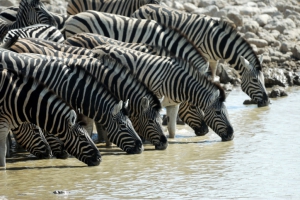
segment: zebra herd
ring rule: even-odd
[[[175,137],[175,121],[177,113],[182,120],[195,130],[196,135],[205,135],[208,131],[208,126],[225,141],[233,140],[234,132],[224,102],[226,98],[224,90],[215,79],[215,73],[218,60],[223,59],[232,65],[240,73],[242,90],[261,106],[267,106],[269,102],[261,69],[262,59],[257,57],[251,47],[232,26],[223,21],[175,10],[161,5],[158,0],[70,0],[67,7],[67,15],[60,15],[47,11],[39,0],[21,0],[19,7],[11,7],[0,12],[0,38],[2,42],[0,49],[0,112],[0,166],[5,167],[6,141],[7,135],[11,130],[20,145],[39,158],[48,158],[51,154],[59,158],[67,158],[69,153],[89,166],[99,165],[101,158],[100,152],[90,137],[91,131],[95,122],[98,133],[102,132],[107,135],[107,144],[114,143],[124,151],[131,154],[143,153],[143,139],[149,140],[159,151],[167,148],[168,141],[161,124],[160,111],[162,107],[166,107],[169,120],[168,129],[170,138]],[[208,77],[206,71],[212,71],[212,76]]]

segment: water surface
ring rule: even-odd
[[[121,199],[164,198],[172,199],[195,198],[210,199],[224,198],[228,199],[249,198],[272,199],[276,198],[289,199],[300,199],[300,140],[298,139],[300,127],[300,88],[294,87],[288,90],[289,96],[276,99],[272,99],[272,104],[268,107],[259,108],[255,105],[246,106],[241,103],[248,98],[243,92],[238,89],[233,90],[229,95],[226,104],[235,132],[234,141],[224,142],[212,131],[204,137],[196,137],[191,129],[186,125],[182,126],[178,125],[176,139],[170,139],[168,148],[163,151],[156,151],[152,145],[145,145],[145,151],[139,155],[128,155],[117,148],[105,148],[103,143],[97,144],[102,154],[103,160],[99,167],[87,167],[82,163],[74,158],[70,158],[66,160],[51,159],[39,161],[26,153],[19,153],[15,159],[8,159],[7,170],[0,170],[0,199]],[[52,194],[56,190],[65,191],[65,194]]]

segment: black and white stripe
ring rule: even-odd
[[[44,6],[40,1],[41,0],[21,0],[20,2],[18,11],[16,17],[16,21],[12,22],[2,23],[0,25],[0,39],[2,40],[9,30],[14,29],[20,28],[36,24],[46,24],[50,25],[57,26],[57,24],[52,15],[48,12]]]
[[[159,112],[160,110],[160,102],[158,99],[145,85],[134,78],[127,68],[116,62],[111,61],[107,62],[104,58],[99,59],[84,57],[73,59],[74,54],[70,54],[48,48],[34,43],[34,41],[29,39],[20,39],[10,47],[10,49],[19,53],[27,52],[34,53],[41,53],[45,55],[52,55],[47,57],[40,55],[34,55],[35,58],[43,58],[61,61],[67,65],[78,65],[85,69],[96,77],[98,81],[105,85],[108,90],[112,93],[120,100],[125,101],[129,99],[129,116],[136,131],[144,138],[148,139],[155,145],[156,149],[165,149],[167,146],[167,139],[163,132],[161,125]],[[39,40],[41,45],[42,40]]]
[[[64,65],[60,62],[52,60],[33,58],[9,51],[3,51],[1,54],[1,63],[4,67],[18,70],[27,75],[31,75],[43,83],[72,106],[75,110],[84,115],[103,125],[108,132],[108,136],[112,142],[128,153],[141,153],[143,150],[143,146],[140,138],[133,128],[130,120],[120,110],[122,107],[122,102],[118,103],[118,99],[110,93],[104,85],[100,83],[89,73],[78,65]]]
[[[258,106],[265,106],[269,104],[269,100],[264,83],[264,78],[261,69],[261,64],[262,60],[259,60],[249,43],[243,38],[241,36],[234,27],[224,21],[216,20],[208,16],[201,16],[196,14],[192,14],[157,5],[144,5],[131,16],[141,19],[151,19],[164,26],[175,28],[187,37],[191,41],[192,41],[202,54],[210,63],[213,72],[215,75],[217,60],[222,59],[231,64],[236,70],[238,70],[242,78],[242,90],[254,100],[258,102]]]
[[[134,11],[135,11],[142,6],[146,4],[160,4],[160,0],[104,0],[106,1],[100,0],[71,0],[68,2],[67,9],[67,14],[72,15],[89,10],[93,10],[103,12],[111,13],[130,17]]]
[[[136,78],[142,82],[159,97],[165,97],[161,106],[176,105],[182,102],[187,102],[192,105],[196,106],[203,110],[205,114],[205,122],[224,140],[231,140],[233,137],[233,129],[228,118],[227,110],[224,104],[225,97],[225,93],[221,86],[217,84],[207,80],[207,78],[197,72],[195,68],[184,66],[188,63],[181,60],[183,59],[156,56],[118,46],[107,45],[97,49],[98,53],[108,59],[114,59],[125,66],[129,68]]]
[[[72,155],[88,165],[99,165],[100,161],[100,153],[86,132],[79,124],[75,123],[76,117],[75,111],[71,109],[69,105],[41,83],[37,82],[34,78],[30,77],[28,78],[14,72],[10,69],[1,69],[0,74],[0,102],[1,106],[0,129],[0,134],[7,135],[10,129],[15,129],[23,123],[26,122],[32,123],[50,132],[60,138],[64,142],[66,150]],[[0,162],[0,166],[5,167],[5,157],[1,157]],[[4,141],[4,145],[2,140],[0,146],[5,147],[5,139]],[[1,62],[1,68],[5,67]],[[3,57],[3,52],[0,53]]]

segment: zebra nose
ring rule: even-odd
[[[194,127],[194,131],[197,136],[202,136],[206,135],[209,131],[208,126],[204,123],[203,122],[200,126],[196,127]]]
[[[135,145],[134,147],[129,149],[127,152],[129,154],[139,154],[143,152],[144,148],[143,143],[142,145],[142,141],[138,140],[135,141]]]
[[[230,125],[227,129],[227,134],[222,136],[222,141],[228,141],[233,140],[234,136],[233,132],[234,134],[234,130],[233,129]]]
[[[93,153],[91,158],[90,159],[87,164],[89,165],[87,166],[98,166],[102,160],[101,156],[99,151],[94,151],[94,153]]]
[[[263,95],[263,100],[258,102],[258,104],[257,102],[258,107],[262,107],[267,106],[270,104],[270,100],[267,94],[265,92]]]
[[[168,147],[168,143],[167,138],[165,135],[163,135],[160,137],[160,141],[158,145],[155,145],[155,149],[158,150],[164,150]]]

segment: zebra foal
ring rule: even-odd
[[[134,11],[135,11],[142,6],[146,4],[160,4],[160,0],[71,0],[68,2],[67,9],[67,14],[70,15],[75,15],[75,14],[89,10],[93,10],[103,12],[111,13],[130,17]]]
[[[79,124],[75,123],[76,118],[76,114],[74,110],[72,110],[68,104],[56,95],[44,85],[38,82],[33,77],[25,77],[17,73],[10,69],[3,69],[2,63],[0,66],[0,97],[1,95],[0,103],[1,107],[0,108],[1,113],[0,122],[0,166],[5,168],[6,138],[9,130],[16,128],[26,122],[33,123],[57,136],[64,142],[66,149],[69,153],[88,165],[90,166],[99,165],[100,161],[100,153],[86,132]]]

